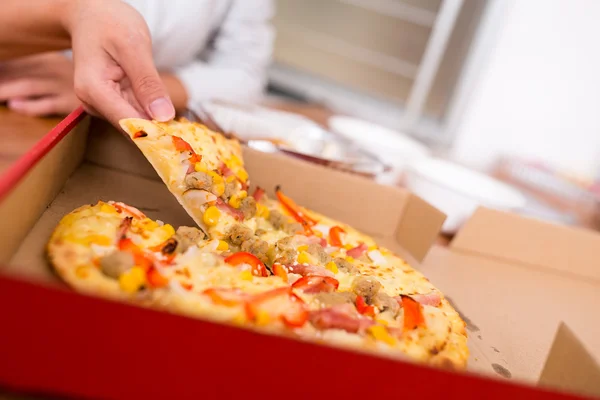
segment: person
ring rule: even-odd
[[[0,15],[0,62],[13,58],[50,50],[73,49],[74,71],[74,91],[86,110],[103,115],[115,125],[123,117],[146,116],[162,121],[173,119],[175,112],[171,100],[153,62],[151,36],[143,17],[133,8],[119,0],[88,1],[82,0],[3,0]],[[2,63],[0,70],[5,69]]]
[[[266,70],[271,58],[273,43],[273,32],[269,24],[273,11],[272,0],[125,0],[143,16],[148,25],[153,41],[153,57],[161,79],[176,109],[193,108],[195,104],[213,98],[235,101],[256,101],[261,95],[266,83]],[[67,53],[54,52],[44,54],[25,57],[8,62],[0,69],[0,101],[7,102],[8,107],[16,111],[30,115],[43,116],[53,114],[66,114],[80,105],[73,83],[74,68],[80,59],[75,53],[75,64]],[[137,50],[133,45],[128,51],[134,56]]]

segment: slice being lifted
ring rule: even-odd
[[[161,123],[140,119],[126,119],[120,121],[120,125],[140,149],[173,194],[207,236],[218,238],[225,235],[233,223],[245,221],[253,217],[257,211],[254,199],[247,195],[248,175],[243,165],[240,144],[235,140],[229,140],[202,125],[183,120]]]

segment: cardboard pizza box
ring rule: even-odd
[[[514,221],[502,215],[490,223],[483,210],[470,221],[450,249],[431,248],[444,220],[444,214],[405,190],[378,185],[374,182],[287,157],[244,149],[244,158],[253,181],[271,193],[278,183],[296,202],[356,227],[402,255],[418,268],[421,260],[424,273],[449,296],[469,324],[471,361],[468,373],[450,372],[360,353],[286,339],[85,296],[69,291],[52,273],[44,257],[44,248],[51,232],[63,215],[83,204],[113,199],[134,205],[150,216],[178,226],[194,224],[135,146],[105,123],[92,121],[79,109],[64,120],[0,179],[0,303],[3,307],[0,334],[0,389],[57,396],[107,398],[182,398],[193,396],[229,398],[252,395],[305,398],[317,392],[338,397],[351,396],[388,397],[396,392],[404,396],[459,396],[463,398],[566,398],[564,394],[532,387],[537,382],[578,393],[594,394],[597,370],[593,352],[575,338],[594,344],[594,296],[588,280],[574,278],[579,272],[568,271],[568,281],[554,275],[562,263],[524,268],[515,246],[501,259],[492,250],[494,225],[499,223],[510,237]],[[537,299],[523,306],[527,293],[569,297],[568,302],[555,299],[547,302]],[[595,273],[589,262],[581,273],[588,278]]]

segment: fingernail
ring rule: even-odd
[[[149,105],[150,116],[154,119],[162,122],[172,120],[175,116],[175,111],[171,101],[164,97],[156,99]]]

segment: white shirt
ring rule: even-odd
[[[274,35],[270,20],[274,12],[273,0],[124,0],[140,12],[147,22],[152,36],[154,60],[159,71],[169,71],[175,74],[187,89],[190,109],[195,102],[216,98],[238,102],[255,101],[261,96],[266,83],[266,70],[271,60]]]

